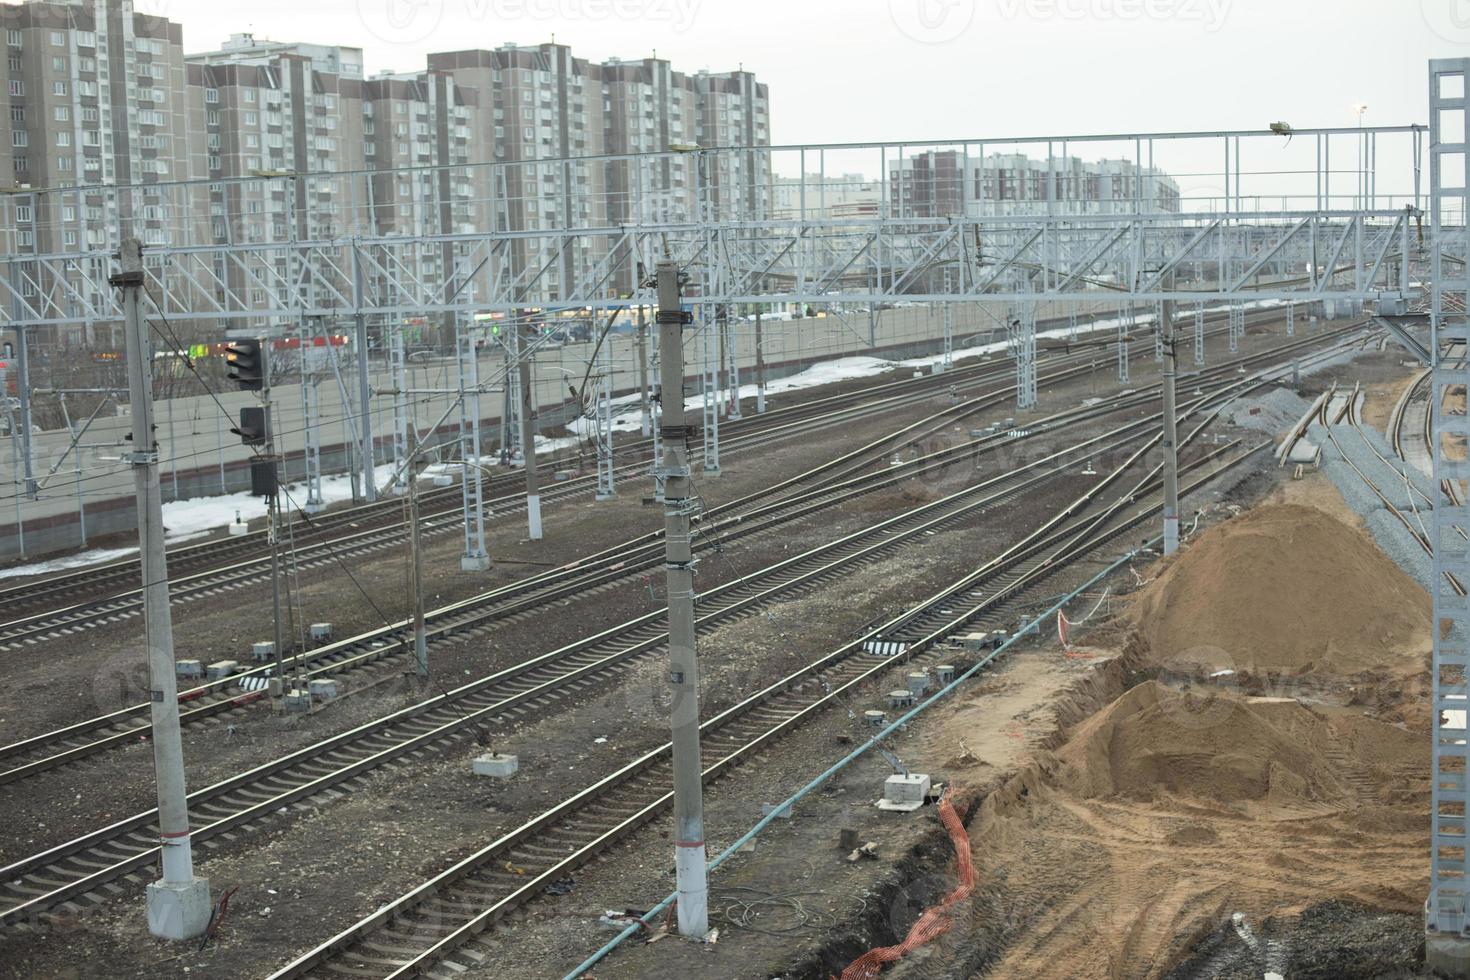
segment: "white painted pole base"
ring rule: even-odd
[[[462,571],[484,571],[490,569],[491,561],[488,555],[462,555],[460,561],[460,566]]]
[[[1171,555],[1177,552],[1179,543],[1179,521],[1177,516],[1164,518],[1163,550],[1165,555]]]
[[[543,534],[539,493],[527,497],[528,536],[530,540],[542,540]]]
[[[709,932],[708,916],[708,890],[706,873],[706,850],[703,843],[690,846],[676,843],[677,916],[679,933],[684,936],[703,940]]]
[[[185,940],[202,935],[208,924],[212,907],[208,879],[193,878],[183,882],[157,881],[147,885],[147,920],[150,934],[169,940]]]

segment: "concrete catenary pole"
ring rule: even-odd
[[[534,339],[534,328],[529,324],[513,327],[517,332],[516,347],[518,376],[519,380],[521,448],[524,462],[528,528],[529,540],[540,541],[543,537],[535,440],[537,424],[537,401],[533,382],[529,352]]]
[[[143,319],[141,297],[144,279],[140,242],[129,238],[121,246],[121,271],[111,282],[123,291],[127,365],[131,397],[132,451],[129,458],[135,477],[148,655],[152,732],[162,859],[162,879],[147,886],[147,918],[150,933],[166,939],[188,939],[204,933],[212,907],[207,880],[194,876],[181,740],[157,448],[153,420],[151,352]]]
[[[1162,407],[1163,425],[1162,448],[1164,455],[1164,503],[1163,507],[1164,535],[1164,554],[1169,555],[1177,552],[1179,533],[1177,431],[1176,410],[1176,383],[1177,361],[1175,352],[1174,301],[1166,301],[1161,305],[1160,328],[1163,351],[1162,382]]]
[[[669,680],[672,690],[671,716],[678,929],[682,935],[703,939],[708,932],[707,887],[702,794],[702,767],[699,724],[698,668],[694,611],[690,478],[687,447],[690,431],[685,422],[682,335],[691,317],[682,310],[678,266],[672,261],[660,261],[656,270],[658,293],[657,323],[660,331],[661,414],[659,422],[663,440],[663,476],[669,633]]]

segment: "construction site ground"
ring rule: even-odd
[[[891,970],[893,975],[1024,975],[1051,956],[1091,956],[1068,976],[1165,976],[1204,956],[1237,956],[1220,927],[1230,911],[1245,912],[1261,941],[1312,931],[1372,936],[1381,915],[1397,929],[1423,895],[1423,772],[1414,783],[1412,745],[1365,773],[1326,751],[1283,774],[1260,797],[1244,774],[1213,795],[1208,786],[1140,783],[1125,793],[1088,783],[1090,731],[1115,714],[1126,722],[1152,691],[1166,718],[1189,714],[1206,662],[1151,660],[1134,615],[1168,573],[1141,564],[1142,591],[1131,573],[1114,577],[1083,656],[1065,654],[1047,637],[1028,641],[957,699],[908,728],[890,747],[913,769],[931,772],[965,800],[981,887],[949,935]],[[523,763],[510,782],[475,782],[466,776],[471,745],[400,763],[369,776],[366,787],[202,848],[201,869],[218,891],[239,883],[229,923],[206,949],[186,951],[150,940],[140,927],[139,878],[102,903],[59,918],[50,933],[9,937],[0,944],[0,974],[31,977],[261,976],[494,837],[666,737],[661,666],[650,659],[563,705],[578,714],[518,723],[494,734]],[[717,943],[630,943],[592,970],[595,977],[828,977],[866,949],[901,938],[916,914],[952,887],[952,844],[929,806],[907,817],[873,808],[890,764],[871,754],[843,771],[719,870],[713,881]],[[826,587],[790,598],[701,639],[708,715],[931,593],[1013,539],[1079,487],[1063,481],[935,541],[922,539]],[[658,821],[582,871],[567,894],[543,898],[480,941],[522,977],[559,977],[613,934],[599,921],[605,912],[647,908],[672,889],[667,820]],[[1250,697],[1294,698],[1292,685],[1274,676],[1215,697],[1247,718],[1300,708],[1302,738],[1388,742],[1358,725],[1421,732],[1428,718],[1412,709],[1419,675],[1357,660],[1351,651],[1288,672],[1310,691],[1310,708]],[[12,860],[151,805],[150,755],[144,745],[50,774],[14,794],[0,860]],[[801,729],[708,790],[708,839],[713,853],[738,838],[762,813],[867,736],[860,711],[878,704],[883,687]],[[427,696],[409,677],[395,676],[302,719],[251,713],[185,735],[193,788]],[[98,631],[84,647],[22,662],[0,690],[6,724],[34,733],[96,712],[137,655],[137,621]],[[559,613],[532,614],[434,652],[435,674],[446,688],[658,607],[663,589],[658,577],[615,585]],[[1265,454],[1192,496],[1186,511],[1204,511],[1185,557],[1253,509],[1311,508],[1334,534],[1362,535],[1322,478],[1283,482]],[[833,516],[734,543],[700,564],[703,589],[931,498],[943,489],[916,483],[844,506]],[[505,530],[493,547],[498,555],[558,563],[656,523],[632,486],[616,504],[562,503],[548,513],[548,541],[532,546]],[[402,615],[403,555],[388,553],[352,567],[369,596],[398,596],[398,608],[374,607],[329,568],[301,576],[307,618],[328,618],[356,631]],[[708,504],[735,497],[898,427],[898,415],[850,426],[820,441],[730,460],[721,480],[700,482]],[[257,589],[226,600],[186,604],[177,616],[181,656],[236,656],[265,620]],[[425,544],[432,607],[527,572],[510,561],[481,578],[457,572],[458,540],[449,535]],[[1198,864],[1199,893],[1178,884],[1160,906],[1136,910],[1130,903],[1157,897],[1164,864],[1133,862],[1175,841]],[[1370,380],[1389,391],[1406,372],[1392,348],[1303,383],[1305,398],[1335,374]],[[1116,386],[1104,375],[1041,393],[1044,412]],[[1427,631],[1395,605],[1406,621],[1394,637],[1404,659],[1427,658]],[[1064,828],[1083,863],[1045,854],[1049,820]],[[876,857],[849,862],[837,839],[842,828],[876,844]],[[1083,567],[1057,575],[1058,593],[1096,572]],[[1057,929],[1063,902],[1088,910]],[[1137,362],[1133,387],[1152,379],[1152,361]],[[1307,894],[1358,904],[1309,908]],[[948,403],[942,396],[907,413],[914,419]],[[1118,894],[1104,915],[1087,895]],[[1240,859],[1240,840],[1262,853],[1258,863]],[[1297,849],[1300,868],[1284,866],[1277,852]],[[980,415],[975,424],[1018,413],[1005,407]],[[1379,823],[1347,819],[1370,807]]]

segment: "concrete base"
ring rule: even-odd
[[[489,776],[503,778],[513,775],[518,769],[518,756],[498,753],[490,753],[476,758],[472,762],[472,770],[475,775]]]
[[[720,467],[716,466],[717,467],[706,467],[702,468],[702,473],[707,477],[715,478],[720,476],[722,471]]]
[[[212,907],[208,879],[195,878],[188,883],[174,884],[161,881],[150,883],[146,890],[148,927],[151,934],[168,940],[184,940],[202,935],[208,924]]]
[[[488,555],[476,556],[465,555],[460,558],[460,567],[462,571],[470,572],[475,571],[487,571],[491,566],[491,561]]]
[[[302,509],[306,514],[313,515],[322,512],[326,507],[325,503],[318,501],[314,502],[308,501],[303,505]]]
[[[911,812],[923,806],[928,796],[931,786],[931,778],[928,774],[911,773],[890,775],[885,782],[883,798],[878,801],[877,806],[884,811]]]
[[[1425,966],[1447,977],[1460,978],[1470,977],[1470,939],[1449,933],[1427,932],[1425,939]]]
[[[618,499],[618,495],[615,491],[611,493],[596,493],[594,497],[595,501],[600,502],[604,502]]]
[[[241,536],[249,533],[249,528],[248,524],[242,523],[230,523],[228,530],[229,536]]]

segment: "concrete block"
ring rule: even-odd
[[[253,658],[256,663],[265,663],[274,660],[275,654],[275,643],[271,640],[252,643],[252,654]]]
[[[574,475],[573,471],[564,469],[554,471],[554,480],[557,482],[565,482],[571,480]]]
[[[475,775],[488,776],[500,778],[509,777],[518,771],[518,756],[492,752],[475,758],[472,762],[472,770]]]
[[[880,710],[868,710],[864,712],[864,719],[869,726],[876,727],[881,727],[885,724],[886,713]]]
[[[890,775],[885,781],[883,798],[877,803],[880,809],[902,812],[910,812],[924,805],[931,787],[931,779],[928,774],[910,773]]]
[[[895,709],[911,707],[913,705],[914,695],[910,690],[906,689],[893,690],[889,692],[888,697],[890,707]]]
[[[449,487],[454,485],[455,479],[453,475],[447,474],[440,474],[433,477],[432,482],[435,487]]]
[[[176,660],[176,676],[181,679],[197,679],[204,677],[204,668],[201,661],[192,659]]]
[[[958,639],[963,648],[968,651],[976,652],[986,649],[990,644],[990,632],[980,631],[961,635]]]
[[[916,698],[926,693],[929,688],[930,680],[927,671],[909,672],[906,676],[906,685],[908,689]]]
[[[334,632],[332,623],[328,622],[310,624],[310,636],[313,641],[319,643],[324,643],[331,640]]]
[[[311,697],[316,700],[330,700],[336,698],[339,694],[338,680],[328,678],[310,679],[308,686]]]
[[[150,934],[169,940],[189,939],[202,935],[207,927],[212,909],[208,879],[195,878],[190,882],[179,884],[158,881],[147,884],[146,897],[148,926]]]
[[[485,571],[489,569],[491,563],[488,555],[476,556],[470,556],[466,555],[461,557],[460,562],[461,570],[466,572],[475,571]]]
[[[934,667],[934,676],[937,683],[941,685],[946,685],[950,683],[954,680],[956,673],[956,669],[954,665],[945,664]]]
[[[238,662],[234,660],[222,660],[209,665],[207,669],[207,677],[212,680],[228,677],[237,672],[239,667]]]
[[[228,527],[228,532],[230,536],[242,536],[249,533],[249,528],[248,524],[242,523],[231,523]]]
[[[1009,632],[1005,630],[995,630],[990,633],[989,644],[990,648],[998,648],[1007,642],[1010,638]]]
[[[312,703],[311,691],[304,689],[294,688],[287,691],[283,700],[285,710],[289,712],[304,712],[310,710]]]

